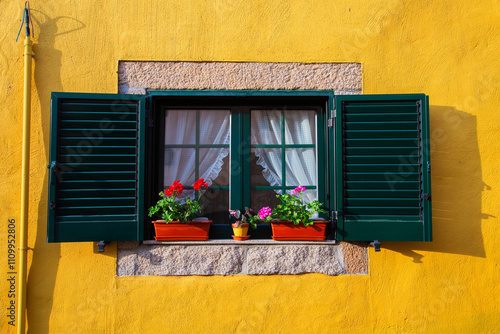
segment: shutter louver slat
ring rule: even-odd
[[[70,181],[66,180],[59,183],[59,189],[86,189],[90,183],[92,188],[97,188],[101,189],[103,188],[108,189],[115,188],[120,189],[129,188],[133,188],[135,184],[135,180],[104,180],[100,181],[96,180],[76,180]]]
[[[373,189],[379,189],[383,190],[388,189],[395,191],[399,189],[413,189],[417,186],[419,181],[392,182],[384,181],[347,181],[345,182],[347,189],[351,189],[351,191],[357,189],[364,189],[368,190]]]

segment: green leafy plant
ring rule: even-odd
[[[182,200],[178,198],[184,190],[183,186],[178,179],[171,186],[165,189],[165,191],[159,193],[160,199],[155,205],[149,209],[149,217],[156,216],[162,218],[168,223],[170,221],[179,221],[184,223],[193,219],[202,212],[202,207],[199,202],[199,200],[203,193],[203,190],[207,190],[209,187],[202,177],[193,184],[193,189],[197,191],[197,199],[193,200],[187,198]]]
[[[243,223],[249,223],[250,228],[252,229],[256,229],[257,227],[257,221],[259,221],[259,217],[255,214],[254,214],[252,209],[250,208],[245,208],[245,212],[243,213],[242,214],[240,210],[229,210],[230,218],[232,220],[234,220],[234,224],[236,224],[236,227],[240,227]]]
[[[314,224],[311,218],[314,213],[326,212],[325,210],[321,209],[322,203],[316,200],[309,203],[305,204],[302,193],[307,189],[302,186],[298,186],[288,194],[283,194],[275,196],[279,199],[280,203],[272,210],[268,207],[263,207],[259,212],[259,218],[267,223],[273,219],[280,220],[287,220],[292,221],[295,226],[302,222],[306,226]]]

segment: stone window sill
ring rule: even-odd
[[[147,240],[142,242],[143,245],[188,245],[192,246],[197,245],[201,246],[218,245],[232,245],[236,246],[243,245],[310,245],[334,245],[338,244],[335,240],[315,241],[277,241],[269,239],[256,239],[252,240],[238,241],[231,239],[210,239],[206,241],[165,241]]]
[[[323,242],[258,240],[250,241],[219,240],[197,241],[150,241],[140,242],[118,242],[117,271],[117,276],[147,276],[151,275],[166,276],[176,276],[199,275],[203,276],[220,275],[291,275],[311,273],[319,273],[333,276],[343,274],[367,274],[368,270],[367,245],[330,241]]]

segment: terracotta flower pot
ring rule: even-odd
[[[329,221],[314,221],[314,224],[306,226],[302,223],[295,225],[290,221],[271,221],[273,236],[273,240],[326,240],[326,227]]]
[[[249,228],[249,224],[247,223],[240,224],[240,226],[236,226],[238,225],[235,223],[233,225],[232,223],[233,233],[234,233],[233,238],[236,240],[247,240],[250,236],[247,235],[248,230]]]
[[[170,221],[167,225],[165,221],[153,221],[155,228],[155,240],[161,241],[172,240],[194,241],[199,240],[207,240],[208,238],[209,231],[212,221],[207,220],[205,221],[189,221],[185,223],[182,223],[178,221]]]

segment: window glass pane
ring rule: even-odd
[[[164,186],[170,186],[175,180],[179,180],[185,186],[192,186],[195,181],[195,156],[196,150],[193,148],[169,148],[165,148],[164,167]]]
[[[251,178],[250,182],[251,186],[282,186],[282,164],[281,149],[277,148],[266,149],[262,148],[253,148],[251,151],[251,163],[250,168],[251,174]]]
[[[180,144],[195,144],[196,138],[196,110],[166,110],[165,115],[165,145]]]
[[[313,201],[318,199],[317,192],[316,188],[312,190],[307,190],[303,192],[302,195],[303,198],[305,203],[309,203]],[[318,214],[314,215],[316,217],[317,215]],[[307,187],[305,188],[307,189]]]
[[[204,178],[208,182],[210,186],[229,186],[229,148],[203,148],[199,150],[199,177]]]
[[[214,222],[218,224],[229,223],[229,190],[224,190],[211,188],[203,194],[200,199],[200,203],[203,207],[203,216],[208,218]]]
[[[209,190],[204,193],[200,202],[204,208],[204,212],[203,216],[207,217],[218,224],[229,223],[229,218],[228,214],[229,206],[229,189],[220,189],[216,187],[229,186],[229,155],[227,154],[222,160],[222,165],[217,176],[210,180],[206,179],[210,185]],[[223,149],[228,151],[230,149]]]
[[[316,176],[316,150],[312,148],[285,149],[286,169],[286,186],[309,185],[317,185]]]
[[[251,110],[251,128],[252,144],[281,144],[281,111],[276,109],[272,110]]]
[[[200,144],[229,144],[230,136],[229,138],[230,126],[230,110],[200,110],[200,123],[199,127],[200,131]]]
[[[281,190],[262,190],[258,189],[258,190],[255,189],[251,191],[250,201],[250,205],[253,210],[257,212],[263,207],[270,206],[268,207],[275,208],[279,204],[279,200],[276,197],[277,194],[281,194]]]
[[[316,119],[316,114],[315,110],[287,110],[284,112],[285,118],[285,144],[316,144]]]

